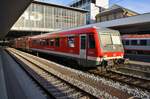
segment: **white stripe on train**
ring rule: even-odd
[[[36,51],[42,52],[45,53],[54,54],[63,55],[76,58],[80,58],[80,55],[72,54],[65,53],[61,52],[57,52],[48,50],[43,50],[39,49],[31,48],[31,50]],[[87,56],[88,61],[89,60],[101,62],[103,60],[115,59],[119,59],[124,57],[123,56],[109,57],[102,58],[98,57]]]

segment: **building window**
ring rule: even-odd
[[[107,16],[102,16],[101,19],[101,21],[107,21]]]
[[[94,35],[90,35],[88,36],[89,38],[89,48],[94,49],[95,47],[95,42]]]
[[[60,39],[59,38],[55,38],[55,46],[58,47],[60,46]]]
[[[121,13],[116,13],[116,19],[123,18],[123,13],[119,12]]]
[[[68,38],[68,47],[74,48],[75,46],[75,37],[73,36],[69,37]]]
[[[54,39],[50,39],[50,46],[54,46]]]
[[[113,14],[108,16],[108,20],[113,20],[114,19],[114,15]]]
[[[96,0],[91,0],[91,4],[92,3],[96,4]]]

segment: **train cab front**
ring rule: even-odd
[[[100,52],[101,56],[100,54],[101,58],[101,65],[107,66],[108,65],[120,64],[124,63],[124,57],[123,59],[124,55],[124,50],[123,45],[121,41],[119,32],[117,31],[109,31],[113,33],[109,33],[103,32],[99,33],[100,42],[101,54]]]

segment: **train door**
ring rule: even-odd
[[[81,34],[80,37],[80,58],[81,60],[80,61],[84,62],[82,61],[85,60],[86,62],[87,54],[86,56],[87,49],[86,44],[87,46],[86,41],[87,43],[87,38],[86,34]],[[79,63],[83,64],[81,62]]]
[[[26,42],[25,47],[26,45],[26,50],[29,50],[29,45],[30,41],[29,43],[29,38],[26,38]]]

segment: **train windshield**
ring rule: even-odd
[[[111,35],[105,34],[101,34],[100,36],[101,42],[104,46],[108,45],[112,45],[113,43],[112,42]]]
[[[122,48],[122,44],[119,33],[118,32],[114,33],[104,33],[100,32],[99,35],[101,47],[102,47],[104,51],[117,51],[118,49],[118,51],[122,50],[123,46]]]
[[[120,36],[116,35],[105,34],[101,34],[100,37],[102,45],[106,46],[107,45],[120,45],[121,43]]]
[[[110,36],[112,37],[112,41],[115,46],[116,44],[119,45],[121,44],[120,36],[114,35]]]

